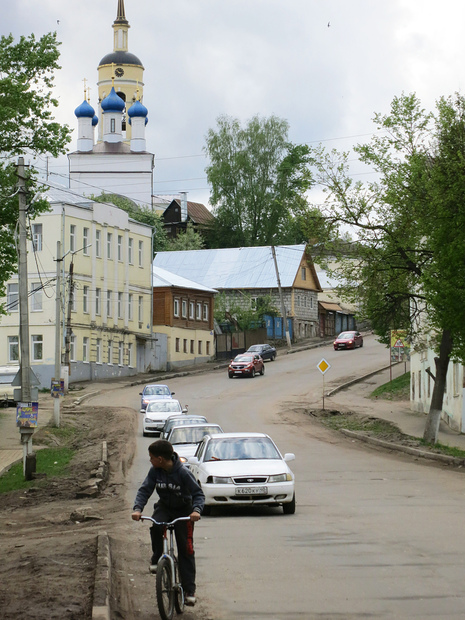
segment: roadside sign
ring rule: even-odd
[[[21,402],[17,404],[16,425],[21,428],[33,428],[37,427],[38,421],[38,402],[21,403]]]
[[[51,396],[55,398],[59,398],[60,396],[64,396],[64,379],[54,380],[56,379],[52,378],[51,383]]]
[[[317,365],[317,367],[323,375],[331,368],[331,366],[323,357]]]

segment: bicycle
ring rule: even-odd
[[[163,537],[163,552],[157,563],[156,580],[156,594],[158,607],[162,620],[172,620],[175,608],[177,614],[182,614],[185,606],[184,599],[184,592],[181,584],[179,580],[179,574],[178,561],[175,552],[174,527],[176,522],[186,520],[190,520],[190,516],[184,517],[180,517],[170,522],[158,522],[151,517],[141,516],[140,519],[150,521],[159,526],[164,526]]]

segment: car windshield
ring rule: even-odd
[[[171,428],[184,425],[189,425],[206,422],[207,420],[204,418],[194,418],[182,417],[180,416],[179,418],[171,419],[166,423],[166,430],[171,430]]]
[[[343,332],[345,333],[341,333],[338,337],[338,339],[346,340],[347,339],[351,339],[354,337],[354,333],[350,332]]]
[[[14,379],[16,375],[16,372],[15,374],[5,375],[0,375],[0,383],[3,384],[11,384],[11,383]]]
[[[227,460],[280,459],[280,455],[272,441],[268,438],[264,437],[246,437],[244,438],[216,438],[209,441],[205,455],[205,461]]]
[[[199,443],[205,435],[221,432],[220,428],[216,425],[211,425],[205,426],[203,425],[197,428],[181,427],[174,427],[169,437],[170,443],[174,445],[178,444],[190,444]]]
[[[171,392],[167,386],[149,386],[144,389],[144,395],[147,396],[170,396]]]
[[[255,345],[250,347],[249,347],[248,351],[253,352],[260,352],[262,348],[260,345]]]
[[[181,407],[179,402],[175,400],[167,400],[163,401],[157,401],[147,404],[147,412],[171,412],[173,413],[182,411]]]
[[[235,357],[234,362],[248,362],[253,361],[253,355],[239,355]]]

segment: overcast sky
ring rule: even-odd
[[[403,92],[416,92],[426,109],[432,109],[438,97],[463,91],[465,76],[465,3],[458,0],[275,0],[125,0],[125,13],[130,25],[129,48],[144,64],[144,103],[149,111],[146,148],[155,154],[154,189],[159,194],[187,191],[189,200],[208,204],[209,192],[205,172],[206,159],[202,152],[208,128],[215,127],[218,115],[227,114],[245,121],[254,115],[285,117],[290,125],[290,139],[296,143],[319,143],[346,151],[355,143],[367,140],[375,128],[371,120],[374,112],[388,113],[391,100]],[[91,87],[91,104],[97,108],[97,66],[102,57],[113,50],[112,25],[117,13],[117,0],[17,0],[2,3],[2,34],[39,36],[56,29],[61,44],[61,71],[57,74],[55,95],[61,103],[55,117],[75,129],[70,150],[75,150],[77,122],[73,111],[83,100],[83,77]],[[49,163],[50,172],[67,175],[67,159]]]

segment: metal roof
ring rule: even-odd
[[[217,293],[218,291],[212,288],[209,288],[198,283],[173,273],[159,267],[153,266],[152,273],[153,288],[169,287],[173,287],[198,290],[204,292]]]
[[[277,288],[277,276],[271,246],[259,247],[229,248],[206,250],[195,250],[168,252],[157,252],[153,262],[154,267],[160,267],[206,286],[218,289],[232,289]],[[305,244],[285,246],[276,246],[275,250],[281,286],[285,288],[293,286],[306,246]]]

